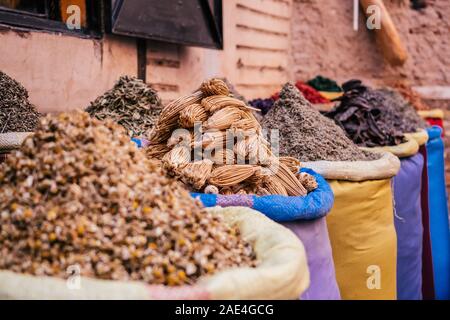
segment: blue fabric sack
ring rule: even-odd
[[[450,236],[446,188],[445,175],[444,148],[444,144],[441,137],[442,131],[441,127],[434,126],[428,129],[429,140],[426,146],[428,159],[427,160],[429,195],[430,229],[434,279],[435,289],[435,299],[446,300],[450,299]]]
[[[201,200],[205,207],[209,207],[220,206],[224,207],[235,206],[243,206],[252,208],[264,214],[273,220],[279,222],[286,222],[300,220],[311,220],[326,216],[333,206],[334,200],[334,196],[331,188],[325,179],[311,169],[303,168],[299,171],[308,173],[315,177],[318,184],[318,188],[312,192],[305,196],[291,196],[269,195],[265,196],[247,195],[222,195],[198,193],[191,193],[192,196]]]

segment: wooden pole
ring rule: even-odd
[[[381,15],[381,29],[374,29],[376,34],[377,42],[381,49],[386,60],[392,65],[396,66],[403,65],[406,61],[408,57],[407,51],[390,16],[390,15],[382,0],[360,0],[361,5],[366,15],[369,16],[367,9],[371,6],[375,5],[379,8]]]

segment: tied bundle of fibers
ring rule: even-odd
[[[303,196],[318,187],[309,183],[309,189],[305,188],[297,174],[301,164],[291,160],[278,158],[272,152],[262,133],[262,128],[253,114],[254,108],[248,106],[242,101],[231,97],[229,90],[225,83],[217,78],[203,82],[197,91],[174,101],[164,108],[155,128],[150,136],[150,146],[146,149],[148,157],[154,157],[162,160],[162,164],[169,174],[183,182],[194,191],[225,194],[254,194],[258,195],[277,194],[288,196]],[[194,118],[201,128],[197,132],[193,122]]]

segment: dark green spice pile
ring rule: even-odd
[[[158,118],[162,108],[161,101],[155,90],[136,77],[126,76],[121,76],[112,89],[106,92],[95,100],[86,110],[91,116],[101,120],[110,119],[124,127],[130,136],[134,137],[139,136],[147,136]]]
[[[0,133],[13,132],[32,132],[36,127],[41,116],[34,106],[28,101],[28,92],[21,84],[4,73],[5,72],[0,71]]]
[[[263,127],[269,129],[278,129],[280,134],[280,154],[283,156],[291,156],[303,161],[317,161],[321,160],[336,161],[344,161],[373,160],[379,158],[377,155],[360,150],[346,135],[344,131],[331,120],[321,115],[319,111],[315,110],[294,85],[287,83],[280,93],[280,97],[264,118],[262,122]]]
[[[319,75],[314,78],[308,81],[307,84],[315,89],[319,91],[338,92],[342,92],[341,88],[335,81],[325,77]]]

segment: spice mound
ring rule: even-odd
[[[342,92],[342,89],[335,81],[325,77],[319,75],[314,78],[308,81],[307,84],[315,89],[319,91],[338,92]]]
[[[279,158],[274,155],[258,121],[253,114],[254,108],[248,106],[243,102],[230,96],[229,90],[225,83],[217,78],[203,83],[199,89],[190,95],[181,97],[165,107],[162,112],[157,124],[149,138],[150,144],[146,151],[148,156],[160,159],[168,173],[185,183],[191,190],[208,193],[233,194],[252,194],[261,195],[276,194],[288,196],[303,196],[317,187],[313,177],[299,176],[300,161],[286,156]],[[302,184],[303,180],[308,181],[308,189]]]
[[[33,132],[38,123],[41,115],[36,109],[28,100],[28,92],[22,85],[1,71],[0,72],[0,133],[13,132]]]
[[[69,269],[78,267],[82,276],[104,279],[144,281],[151,284],[178,285],[193,283],[201,276],[231,267],[254,266],[256,262],[252,247],[241,238],[238,230],[225,225],[219,217],[208,213],[179,183],[165,177],[160,170],[159,164],[147,159],[131,142],[121,127],[110,121],[101,122],[82,112],[44,117],[34,136],[27,138],[21,150],[15,151],[1,167],[0,181],[0,268],[16,272],[65,278]]]
[[[321,94],[314,88],[300,81],[297,81],[295,85],[300,91],[302,93],[306,100],[313,104],[323,104],[331,102],[327,99],[321,96]]]
[[[317,161],[321,160],[334,161],[343,161],[374,160],[380,156],[360,150],[333,121],[321,115],[319,111],[315,110],[294,85],[287,83],[280,93],[280,98],[275,102],[274,106],[263,119],[262,126],[269,129],[278,129],[280,136],[280,154],[284,156],[291,156],[297,158],[301,161]]]
[[[419,93],[412,89],[413,88],[405,83],[397,82],[394,86],[394,88],[417,110],[429,110],[430,106],[425,103],[421,97]]]
[[[123,126],[131,137],[140,136],[146,136],[153,126],[162,108],[160,99],[155,90],[150,87],[141,80],[137,78],[129,76],[121,76],[112,89],[100,96],[85,109],[90,115],[100,120],[110,119]]]
[[[413,108],[399,93],[387,88],[373,90],[358,80],[352,80],[347,82],[343,86],[345,92],[343,96],[339,98],[340,102],[333,110],[325,115],[335,120],[337,124],[342,127],[356,144],[369,147],[378,146],[390,146],[399,144],[404,142],[404,138],[403,133],[415,132],[420,128],[425,128],[426,124],[420,117]]]

